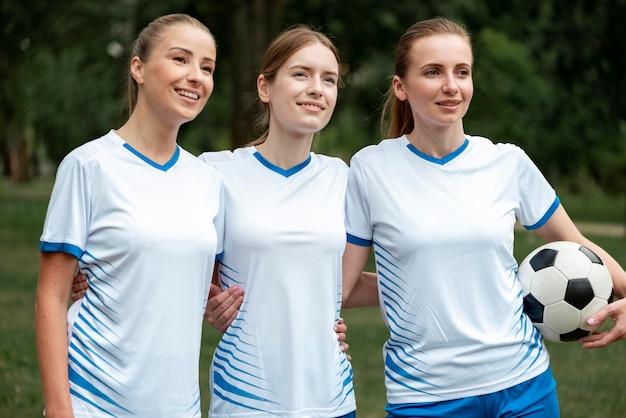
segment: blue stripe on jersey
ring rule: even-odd
[[[443,165],[452,160],[462,153],[469,145],[469,140],[466,138],[463,144],[456,150],[440,159],[426,154],[420,151],[410,142],[407,144],[407,148],[412,152],[421,158],[436,164]]]
[[[63,252],[72,255],[78,259],[80,259],[83,253],[83,250],[76,246],[71,244],[65,243],[54,243],[50,242],[40,241],[39,248],[41,252]]]
[[[350,234],[346,234],[347,236],[347,242],[351,243],[356,245],[369,247],[373,244],[373,240],[368,240],[360,238]]]
[[[407,303],[411,298],[405,293],[406,285],[406,273],[393,259],[397,260],[389,251],[376,242],[374,242],[374,252],[376,256],[376,260],[377,272],[381,279],[379,281],[381,290],[384,300],[385,313],[389,322],[388,324],[391,331],[417,341],[421,338],[420,334],[412,330],[417,320],[414,314],[410,314],[403,306],[411,306]]]
[[[534,359],[526,366],[526,371],[530,369],[539,359],[543,351],[544,347],[540,333],[536,330],[534,330],[532,336],[532,344],[529,345],[525,354],[511,370],[513,370],[520,366],[525,360],[529,358],[532,353],[535,352]]]
[[[558,196],[556,196],[552,204],[541,219],[536,223],[532,225],[528,226],[524,226],[525,229],[530,230],[534,230],[539,228],[543,226],[548,220],[560,205],[560,200]]]
[[[280,414],[274,413],[273,412],[257,408],[252,407],[243,403],[235,401],[232,399],[225,396],[219,391],[215,389],[214,389],[213,393],[217,396],[232,404],[240,406],[247,409],[263,412],[263,413],[273,415],[280,416]]]
[[[132,414],[131,412],[105,394],[85,379],[71,367],[69,367],[69,374],[70,380],[79,386],[98,398],[103,400],[109,404],[113,405],[127,412]],[[88,400],[92,404],[100,409],[103,409],[98,405],[94,404]]]
[[[215,358],[225,363],[234,370],[251,377],[258,377],[253,374],[242,369],[236,366],[229,360],[225,357],[216,353]],[[226,366],[216,362],[215,367],[223,370],[230,376],[232,375],[226,371]],[[232,377],[245,383],[249,383],[235,377]],[[232,354],[232,352],[225,350],[223,350],[225,353]],[[254,367],[254,366],[246,362],[241,362],[248,365]],[[263,380],[268,381],[260,377],[259,380]],[[255,385],[250,385],[253,386]]]
[[[142,154],[127,143],[125,142],[123,146],[149,165],[162,171],[166,171],[170,169],[178,160],[180,155],[180,149],[177,145],[173,155],[166,163],[162,165],[155,162]]]
[[[228,393],[249,399],[258,401],[262,402],[266,402],[278,405],[278,403],[272,401],[268,398],[256,395],[248,391],[243,390],[238,386],[228,383],[221,373],[220,374],[216,369],[213,374],[213,384]],[[241,379],[235,378],[232,374],[227,372],[226,368],[219,366],[219,369],[223,370],[227,376],[231,377],[237,381],[244,383],[249,383]],[[260,387],[255,385],[249,385],[255,388],[260,389]]]
[[[223,336],[227,336],[230,338],[234,338],[238,343],[229,340],[223,339],[225,345],[230,345],[238,352],[246,355],[253,358],[258,359],[258,356],[253,353],[255,352],[248,352],[240,348],[238,344],[244,344],[256,351],[257,347],[253,344],[247,342],[237,335],[228,332]],[[234,351],[227,350],[222,347],[214,354],[216,358],[226,361],[226,359],[218,354],[222,352],[226,354],[234,355]],[[238,360],[239,362],[255,368],[257,367],[251,363],[242,360]],[[234,327],[238,329],[243,330],[243,327]],[[233,324],[227,329],[233,328]],[[231,366],[238,370],[235,366]],[[249,374],[253,377],[255,375]]]
[[[253,155],[259,162],[269,169],[285,177],[289,177],[294,174],[295,174],[305,168],[312,160],[311,155],[309,155],[307,159],[303,162],[291,168],[286,170],[273,164],[267,160],[257,151]]]
[[[74,389],[70,388],[70,393],[74,396],[82,400],[96,408],[104,413],[109,416],[115,417],[116,416],[112,413],[104,409],[95,403],[90,399],[86,397],[74,390]]]
[[[223,288],[225,289],[233,285],[228,283],[222,278],[225,278],[238,285],[243,286],[243,282],[241,279],[237,280],[233,274],[229,274],[226,270],[228,270],[228,272],[239,273],[239,272],[224,263],[220,262],[218,267],[220,275],[220,282]]]

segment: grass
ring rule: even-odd
[[[33,317],[34,292],[37,278],[38,262],[37,246],[45,214],[50,184],[45,182],[19,186],[0,182],[0,418],[39,417],[43,409],[35,349]],[[600,350],[583,350],[576,344],[547,343],[552,359],[552,366],[557,382],[563,418],[615,418],[623,416],[623,394],[626,390],[623,361],[626,356],[626,342],[621,342]],[[343,315],[349,327],[348,340],[353,362],[359,418],[384,417],[385,394],[381,347],[388,334],[377,308],[344,310]],[[569,196],[562,199],[574,219],[594,220],[588,213],[595,213],[595,219],[602,221],[622,219],[623,204],[609,199],[579,199]],[[200,376],[203,392],[202,401],[205,414],[209,403],[206,389],[208,385],[208,372],[213,349],[220,335],[206,325],[201,355]],[[613,255],[622,265],[626,266],[626,243],[624,238],[597,236],[589,236]],[[516,256],[519,261],[542,242],[533,234],[519,230],[516,234]],[[577,218],[579,208],[585,212]]]

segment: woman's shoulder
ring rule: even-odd
[[[102,153],[123,145],[124,141],[120,137],[115,134],[114,130],[111,130],[103,136],[89,140],[71,151],[65,156],[64,161],[75,161],[85,163],[95,158]]]
[[[488,138],[480,136],[472,136],[468,135],[467,137],[470,142],[476,149],[483,150],[505,154],[525,154],[524,150],[518,145],[513,143],[507,142],[495,142]]]
[[[330,167],[342,170],[347,169],[347,165],[345,161],[338,157],[321,154],[311,153],[312,157],[317,158],[320,164]]]
[[[405,135],[396,138],[384,139],[379,142],[380,143],[367,145],[359,150],[352,156],[351,161],[360,160],[365,160],[371,158],[373,158],[378,155],[382,155],[395,152],[401,149],[402,146],[406,146],[408,142]]]
[[[233,151],[229,150],[214,151],[204,152],[198,156],[199,159],[207,163],[217,163],[231,161],[246,158],[250,156],[254,153],[254,147],[244,147],[242,148],[238,148]]]

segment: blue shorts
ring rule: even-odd
[[[444,417],[467,418],[511,418],[515,417],[534,418],[558,418],[560,414],[555,382],[550,367],[545,372],[532,379],[507,389],[489,394],[446,401],[426,403],[408,404],[388,404],[385,409],[388,413],[387,418],[411,417],[415,418]]]

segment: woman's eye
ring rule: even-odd
[[[173,58],[174,60],[179,62],[184,63],[186,62],[185,58],[181,56],[177,56]]]

